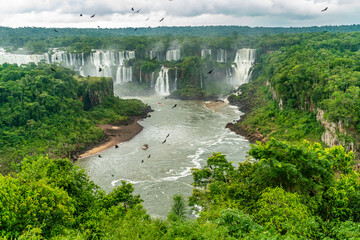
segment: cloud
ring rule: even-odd
[[[124,0],[120,1],[112,0],[14,0],[1,4],[0,12],[0,25],[16,27],[21,26],[68,27],[95,27],[99,25],[105,27],[136,27],[159,26],[208,25],[237,25],[260,26],[299,26],[354,24],[360,23],[359,11],[360,7],[360,1],[346,0],[196,0],[136,0]],[[141,9],[139,13],[134,14],[131,10],[132,6],[136,10]],[[322,13],[321,9],[328,7],[328,11]],[[95,18],[90,19],[90,15],[96,13]],[[162,17],[166,17],[162,23],[158,22]],[[85,16],[79,17],[80,12]],[[149,21],[144,21],[149,17]]]

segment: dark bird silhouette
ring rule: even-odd
[[[168,138],[170,134],[167,134],[166,138]]]
[[[58,57],[55,57],[56,60],[58,60]]]
[[[211,165],[209,166],[211,170],[212,169],[213,169]]]
[[[131,10],[134,11],[134,8],[132,6]]]
[[[145,161],[143,160],[140,162],[143,163]]]
[[[213,71],[213,69],[209,71],[208,74],[211,74]]]
[[[58,30],[54,29],[54,31],[58,33]]]
[[[150,155],[146,158],[150,158],[151,156],[151,154],[148,154]]]
[[[158,57],[156,55],[155,57],[150,60],[153,61]]]
[[[163,17],[162,20],[161,18],[159,22],[161,22],[165,19]]]
[[[113,173],[112,176],[113,177],[114,177]]]
[[[119,146],[117,145],[115,145],[115,148],[119,148]]]
[[[97,156],[100,158],[102,158],[102,156],[100,155]]]
[[[90,16],[90,18],[94,18],[96,14],[94,14]]]
[[[136,28],[135,27],[134,32],[138,30],[138,28]]]
[[[140,9],[135,12],[135,13],[139,13],[141,9]]]
[[[80,18],[81,17],[84,15],[80,14]]]
[[[174,108],[178,105],[176,103],[172,108]]]
[[[57,72],[56,71],[55,69],[50,67],[50,68],[53,72]]]
[[[320,11],[322,12],[326,11],[328,8],[327,6],[326,8],[325,8],[322,10]]]
[[[166,138],[162,143],[162,144],[166,142]]]
[[[100,28],[100,26],[96,26],[99,28]]]
[[[99,67],[99,72],[103,71],[101,70],[103,69]]]
[[[149,20],[149,16],[148,18],[144,21],[148,21]]]

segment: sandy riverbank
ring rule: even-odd
[[[228,104],[226,103],[221,101],[217,102],[213,101],[208,101],[204,103],[206,107],[214,111],[215,112],[224,107]]]
[[[79,156],[79,158],[84,158],[98,153],[114,146],[123,142],[128,141],[142,131],[143,127],[138,123],[139,118],[134,119],[128,123],[123,125],[112,125],[108,124],[98,125],[103,130],[104,134],[104,135],[108,137],[108,141],[92,148]]]

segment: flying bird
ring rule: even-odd
[[[101,70],[103,69],[99,67],[99,72],[103,71]]]
[[[119,148],[119,146],[117,145],[115,145],[115,148]]]
[[[178,105],[176,103],[172,108],[174,108]]]
[[[149,16],[148,18],[144,21],[148,21],[149,20]]]
[[[141,9],[140,9],[135,12],[135,13],[139,13]]]
[[[55,57],[56,60],[58,60],[58,57]]]
[[[166,142],[166,138],[162,143],[162,144]]]
[[[100,26],[96,26],[99,28],[100,28]]]
[[[134,32],[138,30],[138,28],[136,28],[135,27]]]
[[[151,156],[151,154],[148,154],[150,155],[146,158],[150,158]]]
[[[325,8],[322,10],[320,11],[322,12],[326,11],[328,8],[327,6],[326,8]]]
[[[168,138],[170,134],[167,134],[166,138]]]
[[[55,69],[50,67],[50,68],[53,72],[57,72],[56,71]]]
[[[90,18],[94,18],[96,14],[94,14],[90,16]]]
[[[156,55],[155,57],[150,60],[153,61],[158,57]]]
[[[80,18],[81,17],[84,15],[80,14]]]
[[[131,10],[134,11],[134,8],[132,6]]]
[[[145,161],[143,160],[140,162],[143,163]]]
[[[209,71],[208,74],[211,74],[213,71],[213,69]]]
[[[100,155],[97,156],[100,158],[102,158],[102,156]]]
[[[161,22],[165,19],[163,17],[162,20],[161,18],[159,22]]]
[[[58,30],[54,29],[54,31],[58,33]]]
[[[113,173],[112,176],[113,177],[114,177]]]

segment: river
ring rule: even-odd
[[[119,145],[117,149],[113,148],[103,151],[100,158],[96,155],[77,161],[77,165],[83,167],[94,182],[106,191],[110,191],[123,180],[133,183],[135,188],[135,194],[140,194],[145,208],[152,217],[166,217],[172,202],[172,196],[177,193],[181,193],[186,197],[190,196],[192,191],[192,177],[190,169],[204,166],[208,157],[214,152],[221,152],[226,155],[228,160],[235,162],[244,161],[251,145],[247,140],[225,128],[226,123],[239,119],[240,113],[236,107],[227,105],[215,112],[207,108],[202,101],[182,101],[171,99],[164,99],[158,96],[137,98],[151,106],[154,111],[151,117],[138,121],[145,129],[132,139]],[[149,144],[149,148],[145,150],[140,149],[145,144]],[[176,103],[177,107],[172,108]],[[166,143],[162,143],[166,139]]]

